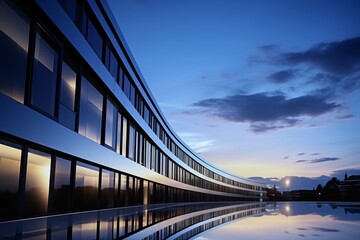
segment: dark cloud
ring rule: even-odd
[[[203,100],[195,103],[192,105],[201,108],[194,112],[186,112],[187,114],[198,113],[205,113],[219,117],[229,121],[238,122],[245,122],[251,124],[251,130],[255,132],[264,132],[272,130],[276,130],[293,126],[301,122],[298,118],[302,116],[318,116],[332,111],[341,106],[333,102],[329,102],[326,98],[314,95],[296,97],[288,99],[283,95],[279,93],[272,95],[262,93],[258,94],[246,95],[242,94],[234,95],[223,98],[215,98]]]
[[[310,155],[320,155],[320,153],[313,153]]]
[[[257,55],[249,57],[249,62],[259,64],[268,64],[279,67],[278,71],[269,76],[265,80],[280,84],[293,81],[296,76],[293,71],[288,69],[290,66],[296,68],[296,71],[301,73],[302,78],[296,79],[306,84],[317,84],[321,87],[320,91],[324,91],[328,94],[340,96],[360,88],[360,36],[355,38],[347,39],[341,41],[325,42],[315,44],[307,50],[301,51],[282,51],[279,45],[267,45],[258,47]]]
[[[273,45],[269,44],[271,45],[265,45],[258,47],[257,48],[258,51],[265,53],[271,53],[278,52],[280,48],[280,46],[279,45],[271,44]]]
[[[312,227],[311,229],[315,231],[324,232],[340,232],[340,230],[336,229],[325,228],[319,227]]]
[[[268,81],[279,84],[285,83],[291,81],[295,76],[296,70],[281,70],[283,71],[279,71],[272,74],[267,77]]]
[[[354,115],[353,114],[350,114],[346,115],[342,115],[335,117],[338,119],[349,119],[354,118]]]
[[[339,42],[321,43],[315,45],[306,51],[302,52],[294,52],[284,53],[280,55],[281,61],[285,64],[302,64],[302,63],[314,65],[326,72],[331,73],[337,75],[348,75],[360,71],[360,37],[356,37],[358,38],[347,39]]]
[[[289,157],[290,156],[286,156],[282,159],[288,159]]]
[[[309,160],[297,160],[296,163],[305,163],[303,162],[310,163],[319,163],[331,161],[335,161],[340,160],[340,158],[334,157],[326,157],[322,158]]]
[[[297,156],[301,156],[307,154],[303,152],[302,153],[298,153]]]

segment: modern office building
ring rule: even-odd
[[[194,201],[262,201],[265,197],[264,184],[230,174],[218,168],[200,157],[182,141],[170,127],[150,91],[126,44],[106,1],[94,0],[40,0],[20,1],[0,0],[0,217],[0,221],[69,212],[147,204]]]

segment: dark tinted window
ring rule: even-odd
[[[104,208],[113,207],[114,205],[114,189],[115,191],[114,184],[114,172],[108,170],[104,170],[103,168],[102,173],[101,193],[101,207]]]
[[[81,88],[80,110],[79,123],[79,133],[83,135],[96,142],[100,143],[101,134],[101,130],[103,102],[103,97],[92,84],[89,83],[85,77],[82,77]]]
[[[39,31],[36,35],[35,52],[34,66],[32,83],[31,100],[31,104],[48,114],[54,116],[55,104],[56,85],[58,62],[58,54],[56,50],[45,40],[47,37],[45,34]]]
[[[28,153],[28,157],[26,175],[25,198],[25,207],[24,207],[26,215],[42,215],[47,213],[48,203],[49,188],[50,176],[50,168],[51,156],[42,152],[30,149]]]
[[[76,0],[58,0],[58,1],[69,16],[75,24],[76,20],[77,6],[78,1]]]
[[[53,206],[54,212],[58,212],[65,211],[69,210],[70,202],[70,192],[71,188],[70,186],[71,166],[71,162],[68,160],[61,158],[57,157],[56,160],[55,170],[54,183],[54,195]]]
[[[105,144],[115,149],[116,139],[117,118],[117,110],[110,100],[107,100],[106,115],[106,123],[105,140]]]
[[[0,92],[1,92],[22,103],[24,102],[24,94],[28,48],[29,34],[29,24],[26,18],[20,14],[5,1],[0,1],[0,77]]]
[[[0,143],[0,207],[0,219],[4,218],[8,218],[15,217],[16,213],[16,204],[17,204],[20,170],[21,152],[22,151],[18,148],[11,147]]]
[[[71,68],[63,61],[62,72],[61,84],[60,95],[60,99],[59,118],[59,122],[72,130],[75,130],[75,120],[76,116],[75,107],[76,80],[76,75],[75,71]]]
[[[84,210],[92,209],[96,209],[98,204],[98,190],[99,172],[98,168],[90,165],[78,162],[76,168],[75,192],[75,209]]]

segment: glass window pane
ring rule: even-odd
[[[22,103],[24,102],[24,95],[26,72],[29,36],[29,24],[27,19],[20,14],[5,1],[0,1],[0,75],[0,91],[10,97]]]
[[[135,139],[136,131],[130,124],[129,126],[129,134],[128,138],[129,136],[128,143],[129,141],[128,146],[128,158],[132,159],[133,160],[134,160],[135,154],[135,143],[136,137]]]
[[[143,136],[140,132],[139,134],[139,138],[138,149],[138,157],[137,162],[142,165],[144,164],[143,161]]]
[[[127,143],[127,120],[124,116],[123,118],[122,133],[122,155],[126,157],[126,151],[127,147],[126,149]]]
[[[114,206],[119,206],[119,173],[115,172],[115,178],[114,193]]]
[[[96,209],[98,204],[98,192],[99,172],[98,168],[90,165],[78,162],[76,168],[75,192],[75,209],[84,210]]]
[[[20,169],[21,154],[21,150],[19,149],[2,144],[0,144],[0,207],[0,219],[14,217],[16,213],[16,208],[18,193]]]
[[[76,21],[76,14],[77,2],[79,1],[73,0],[58,0],[61,5],[66,12],[75,24]]]
[[[122,90],[123,88],[123,83],[124,71],[122,67],[120,65],[119,70],[118,85],[119,85]]]
[[[107,44],[106,46],[105,53],[105,63],[104,63],[106,67],[109,71],[110,73],[113,77],[116,82],[117,80],[118,66],[118,62],[115,56],[111,47]]]
[[[31,215],[46,214],[48,205],[49,186],[50,174],[50,168],[51,156],[42,152],[30,149],[28,153],[27,169],[26,174],[25,199],[25,215]]]
[[[102,175],[101,194],[101,206],[102,208],[106,208],[113,207],[114,205],[114,172],[107,170],[102,170]]]
[[[130,176],[128,178],[128,187],[127,191],[128,197],[128,205],[134,205],[134,198],[133,194],[134,188],[133,186],[134,182],[133,180],[134,178]]]
[[[115,56],[111,50],[110,59],[110,68],[109,70],[111,74],[114,78],[116,81],[117,77],[118,67],[118,62]]]
[[[92,20],[90,18],[88,21],[87,38],[88,42],[100,59],[102,59],[102,47],[103,41],[101,37]]]
[[[118,113],[117,122],[117,138],[116,143],[117,141],[116,146],[116,152],[120,154],[121,146],[122,130],[121,125],[122,117],[120,113]]]
[[[82,78],[81,91],[80,107],[79,126],[79,133],[88,138],[100,144],[101,134],[101,129],[103,101],[103,97],[97,90],[94,86],[89,83],[85,77]]]
[[[123,90],[128,99],[130,100],[131,95],[130,82],[128,77],[125,73],[124,76],[124,85]]]
[[[58,58],[58,54],[43,37],[45,37],[39,33],[36,34],[35,53],[34,66],[32,83],[31,100],[31,104],[35,106],[41,110],[53,116],[55,107],[56,82],[57,76]]]
[[[72,69],[64,62],[63,62],[61,83],[60,98],[59,122],[72,130],[75,130],[75,120],[76,116],[75,107],[76,80],[76,72]]]
[[[127,206],[127,176],[123,174],[121,174],[120,185],[120,202],[121,206]]]
[[[148,204],[148,181],[145,181],[144,179],[143,184],[143,203],[144,205]]]
[[[105,144],[115,149],[116,137],[116,133],[117,121],[117,110],[110,100],[107,100],[106,119],[106,123],[105,140]]]
[[[71,168],[71,161],[61,158],[57,157],[56,160],[55,170],[54,183],[54,196],[53,208],[54,212],[60,212],[69,210],[70,202],[70,192],[71,188],[70,184]]]

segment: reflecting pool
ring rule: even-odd
[[[0,222],[0,239],[97,239],[143,239],[147,240],[164,239],[196,239],[200,240],[209,239],[298,239],[306,238],[311,239],[360,239],[360,203],[305,203],[294,202],[290,203],[234,202],[218,202],[216,203],[177,203],[140,206],[74,213],[5,222]]]
[[[281,203],[270,203],[266,205],[266,211],[262,214],[244,219],[234,221],[198,235],[193,239],[200,240],[227,239],[265,239],[269,240],[274,239],[312,239],[325,240],[337,239],[341,240],[356,239],[360,239],[360,203],[320,203],[298,202],[283,202]]]

